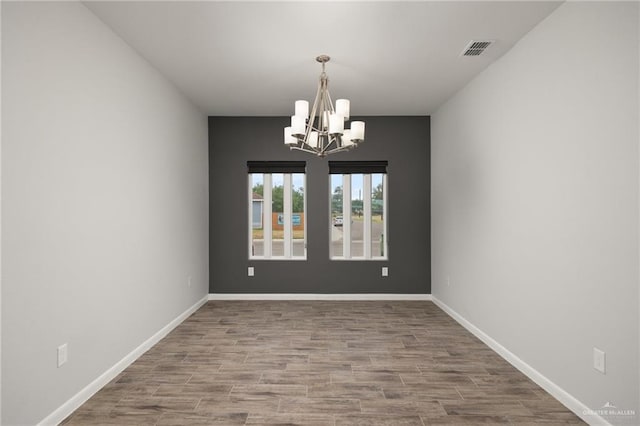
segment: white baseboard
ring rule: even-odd
[[[75,395],[65,403],[41,421],[37,426],[42,426],[57,425],[61,422],[83,404],[104,386],[112,380],[138,358],[163,338],[171,331],[207,302],[208,297],[205,296],[136,348]]]
[[[584,404],[521,359],[463,317],[443,302],[436,297],[431,297],[434,303],[466,329],[473,334],[507,361],[559,401],[583,420],[593,426],[612,426],[609,422],[600,416],[596,414]]]
[[[387,294],[383,293],[369,294],[322,294],[300,293],[234,293],[210,293],[208,299],[209,300],[305,300],[330,301],[432,301],[432,294]]]

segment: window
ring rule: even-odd
[[[249,176],[249,259],[306,259],[306,223],[305,218],[306,204],[305,189],[306,183],[304,162],[258,162],[252,161],[247,163]]]
[[[387,198],[387,161],[347,162],[337,162],[329,161],[330,175],[330,211],[331,215],[330,228],[330,258],[338,260],[384,260],[388,259]]]

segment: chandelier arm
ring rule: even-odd
[[[322,116],[323,120],[323,132],[325,135],[326,140],[322,147],[322,152],[323,154],[328,150],[335,140],[329,133],[329,114],[333,112],[333,108],[330,95],[328,88],[328,79],[325,79],[324,84],[324,88],[322,102],[323,100],[322,108],[323,112]]]
[[[316,155],[319,157],[325,157],[326,155],[325,153],[311,149],[296,147],[290,147],[291,150],[297,150],[302,151],[307,153]]]
[[[329,148],[332,142],[331,141],[330,136],[327,135],[327,142],[322,146],[321,151],[322,154],[325,154]]]
[[[297,150],[302,151],[307,153],[316,154],[317,154],[317,152],[313,150],[302,147],[294,146],[290,146],[290,149],[293,150]]]
[[[328,91],[328,87],[326,93],[326,98],[328,105],[328,110],[329,114],[327,114],[327,116],[332,113],[335,113],[335,111],[329,90]],[[338,147],[338,139],[335,135],[332,140],[330,139],[328,144],[326,148],[328,149],[331,145],[335,143],[335,146]]]
[[[327,86],[326,93],[326,97],[328,104],[329,107],[328,110],[330,113],[334,113],[335,111],[331,97],[330,93]]]
[[[325,87],[325,80],[321,78],[320,85],[320,92],[317,99],[318,105],[318,110],[317,114],[318,118],[318,128],[321,133],[323,132],[325,126],[324,119],[325,104],[324,103],[324,96],[326,88]]]
[[[321,94],[322,82],[321,80],[318,85],[316,96],[309,118],[306,128],[305,137],[303,142],[308,145],[308,140],[309,142],[310,135],[313,130],[318,130],[314,126],[315,122],[316,114],[318,107],[319,99]]]
[[[324,156],[324,155],[315,150],[307,148],[296,146],[291,146],[290,149],[293,150],[305,152],[309,154],[314,154],[320,156]]]
[[[329,133],[329,127],[330,123],[328,122],[326,124],[326,134],[327,142],[325,146],[323,146],[323,153],[324,153],[331,149],[331,146],[334,145],[337,147],[337,138]],[[325,93],[324,102],[325,100],[325,108],[326,114],[325,114],[327,121],[329,121],[329,116],[333,111],[333,106],[331,102],[331,98],[328,88]]]
[[[326,151],[326,154],[330,154],[338,152],[347,151],[351,148],[342,146],[343,147],[337,147],[333,149]]]
[[[334,137],[329,136],[328,139],[328,143],[326,147],[325,146],[325,151],[330,151],[330,147],[335,144],[335,148],[331,148],[331,150],[338,148],[339,148],[338,144],[338,140],[337,137],[333,136]]]
[[[335,112],[332,99],[328,87],[328,79],[327,77],[325,96],[325,107],[327,112],[326,117],[329,122],[329,115]],[[337,137],[330,138],[332,137],[328,134],[328,143],[325,150],[328,149],[334,142],[337,147]],[[327,134],[329,131],[329,127],[330,123],[327,121]]]
[[[319,153],[321,155],[325,155],[326,149],[327,151],[328,143],[323,143],[321,147],[318,148],[320,148]]]

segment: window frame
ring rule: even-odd
[[[388,229],[388,176],[385,163],[384,172],[376,170],[372,173],[363,172],[356,166],[350,174],[349,168],[336,167],[344,173],[331,173],[330,165],[329,184],[329,259],[333,261],[389,261],[388,248],[389,244]],[[354,174],[363,176],[363,256],[353,257],[351,251],[352,193],[352,178]],[[383,223],[382,256],[372,256],[371,244],[372,234],[372,174],[382,174],[383,194]],[[332,234],[334,225],[332,215],[332,176],[342,176],[342,215],[343,219],[342,230],[342,256],[332,256]]]
[[[258,168],[258,171],[252,171],[250,164],[247,176],[248,196],[248,259],[252,261],[257,260],[307,261],[307,181],[306,170],[289,172],[276,168],[272,170]],[[283,174],[283,228],[284,232],[283,239],[284,252],[282,256],[273,256],[273,228],[272,224],[273,180],[273,174]],[[303,212],[304,216],[303,223],[303,256],[294,256],[293,219],[293,174],[302,174],[303,184]],[[262,214],[263,244],[263,255],[259,256],[254,254],[253,245],[254,206],[253,193],[253,178],[254,174],[262,174],[263,190]]]

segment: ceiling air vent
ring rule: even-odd
[[[472,40],[465,48],[460,56],[478,56],[482,54],[493,42],[492,40],[484,41],[480,41]]]

